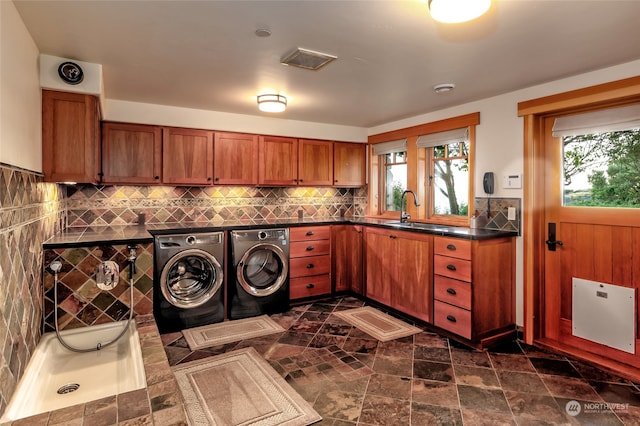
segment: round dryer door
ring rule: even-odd
[[[207,302],[221,288],[223,281],[223,270],[219,262],[211,254],[199,249],[191,249],[182,251],[170,258],[164,267],[161,274],[161,291],[166,300],[174,306],[185,309],[197,307]]]
[[[283,250],[275,244],[263,243],[251,247],[242,257],[237,266],[237,278],[240,284],[245,291],[252,295],[261,297],[268,296],[279,290],[286,282],[288,275],[288,262],[287,257]]]

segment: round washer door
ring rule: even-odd
[[[249,294],[260,297],[268,296],[279,290],[285,284],[288,274],[288,262],[287,257],[283,250],[275,244],[267,243],[261,243],[255,245],[245,252],[237,265],[236,272],[237,278],[242,288]]]
[[[189,249],[180,252],[169,259],[162,270],[160,283],[162,294],[168,302],[177,307],[185,309],[194,308],[206,303],[221,288],[223,281],[223,269],[215,257],[209,253],[198,249]]]

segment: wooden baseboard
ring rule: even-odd
[[[599,369],[612,374],[623,377],[636,383],[640,382],[640,366],[636,367],[627,364],[621,363],[611,359],[594,353],[563,345],[554,340],[542,338],[534,341],[534,346],[569,356],[575,359],[588,363]]]

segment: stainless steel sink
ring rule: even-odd
[[[420,229],[430,230],[436,232],[449,232],[452,230],[451,227],[446,227],[441,225],[425,223],[415,222],[401,222],[398,221],[394,222],[389,222],[386,224],[394,227]]]

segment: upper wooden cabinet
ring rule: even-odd
[[[63,182],[96,183],[100,180],[99,172],[100,162],[100,126],[99,107],[96,97],[90,95],[42,90],[42,149],[44,180],[50,182]]]
[[[295,138],[291,138],[271,136],[260,136],[259,141],[259,177],[258,184],[268,186],[287,186],[296,185],[298,181],[298,140]]]
[[[258,135],[231,133],[215,133],[214,154],[214,184],[221,185],[258,185]]]
[[[214,147],[213,132],[201,130],[178,128],[163,128],[162,150],[163,158],[162,179],[163,183],[178,185],[211,185],[213,181],[213,169]]]
[[[108,122],[102,122],[102,183],[149,184],[161,184],[162,162],[162,128],[155,126]]]
[[[333,186],[333,142],[314,140],[298,139],[298,185],[303,186]]]
[[[365,185],[366,179],[366,144],[356,143],[335,142],[333,147],[334,153],[334,186],[343,187],[360,187]]]

